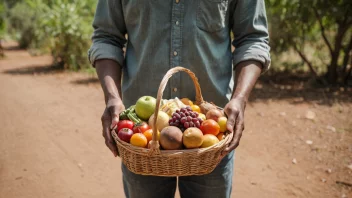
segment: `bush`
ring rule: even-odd
[[[91,25],[94,14],[96,2],[95,0],[24,0],[22,1],[14,1],[13,6],[8,13],[9,28],[8,29],[9,33],[15,36],[22,48],[33,48],[51,52],[54,59],[54,65],[67,69],[76,70],[88,67],[87,51],[90,45],[90,37],[92,33],[92,29]]]
[[[89,44],[91,32],[91,22],[93,14],[87,11],[87,1],[73,1],[71,2],[62,0],[58,0],[54,2],[53,1],[51,6],[44,7],[44,15],[39,20],[40,31],[36,34],[49,38],[49,47],[54,58],[55,64],[56,64],[66,69],[78,70],[88,66],[88,60],[86,54]]]
[[[27,48],[31,46],[32,44],[36,43],[35,33],[36,27],[36,11],[32,9],[30,9],[29,5],[24,2],[20,2],[10,9],[8,15],[8,32],[16,37],[16,41],[17,39],[21,48]]]

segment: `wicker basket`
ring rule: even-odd
[[[157,141],[156,124],[156,118],[152,127],[153,129],[153,134],[152,139],[150,142],[150,148],[143,148],[134,146],[119,139],[115,131],[112,131],[112,135],[116,142],[121,160],[130,171],[134,173],[143,175],[166,176],[179,176],[200,175],[207,174],[213,171],[224,156],[222,155],[222,151],[224,150],[231,140],[233,135],[232,133],[225,133],[225,138],[218,143],[210,147],[193,149],[173,150],[160,150],[159,142]],[[174,74],[181,71],[186,72],[193,80],[196,91],[196,99],[195,103],[199,105],[204,102],[198,80],[193,72],[183,67],[176,67],[171,69],[166,73],[159,86],[155,111],[156,113],[155,117],[157,118],[162,97],[169,78]]]

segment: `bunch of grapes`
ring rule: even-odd
[[[184,108],[182,108],[174,113],[173,113],[172,117],[169,121],[169,125],[171,126],[175,126],[179,128],[183,131],[188,128],[191,127],[195,127],[200,128],[200,126],[203,121],[201,118],[198,118],[198,114],[197,112],[193,112],[191,108],[188,106]]]

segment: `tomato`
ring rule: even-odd
[[[200,127],[200,128],[204,135],[207,134],[211,134],[216,136],[218,135],[220,131],[220,127],[218,123],[215,121],[211,119],[210,119],[203,121]]]
[[[134,123],[132,121],[128,120],[122,120],[118,122],[117,127],[117,131],[119,131],[124,128],[127,128],[131,130],[133,129]]]
[[[149,129],[150,129],[149,125],[145,122],[141,122],[143,123],[136,124],[133,128],[133,133],[143,133]]]

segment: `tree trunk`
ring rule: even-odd
[[[338,24],[338,30],[334,40],[335,40],[335,43],[332,55],[330,64],[328,67],[328,74],[327,72],[328,81],[329,83],[334,84],[337,82],[338,74],[337,72],[338,60],[342,46],[342,41],[345,34],[348,28],[349,27],[344,24]]]
[[[344,75],[346,72],[347,67],[349,58],[350,57],[350,53],[352,53],[352,33],[351,36],[350,41],[348,45],[345,49],[345,53],[343,61],[343,65],[342,74]]]
[[[334,49],[334,53],[332,55],[330,65],[328,67],[328,74],[327,72],[328,81],[329,83],[334,84],[336,83],[338,75],[337,72],[337,63],[339,55],[339,52],[336,52]]]
[[[350,65],[349,69],[346,74],[344,80],[344,84],[347,85],[348,81],[348,80],[352,74],[352,54],[350,54]]]
[[[1,37],[0,40],[0,58],[3,57],[4,57],[4,51],[2,46]]]

